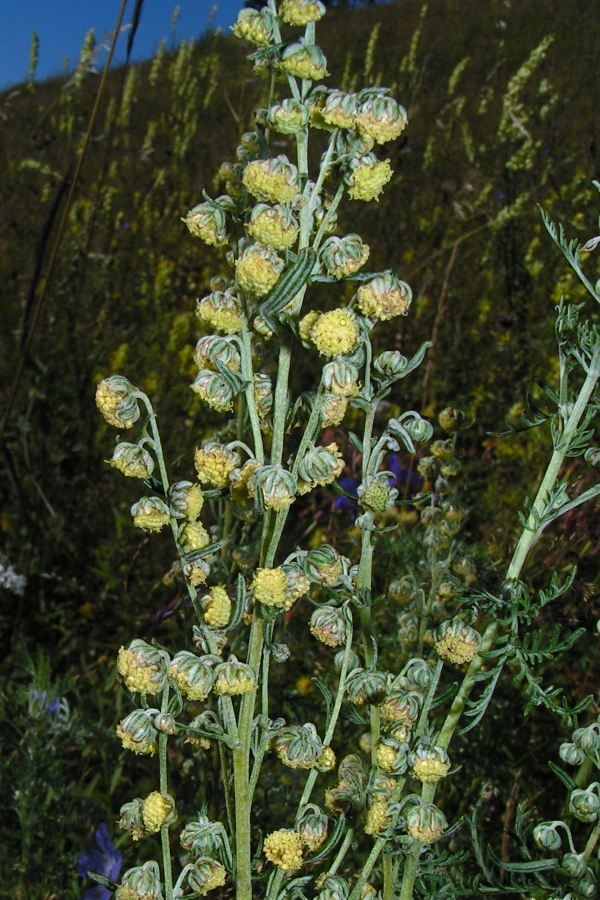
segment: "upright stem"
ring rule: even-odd
[[[171,859],[169,839],[169,825],[163,825],[160,830],[166,900],[173,900],[173,885]],[[161,732],[159,736],[159,789],[162,794],[168,794],[168,789],[167,754],[168,734]],[[163,691],[161,703],[161,713],[164,715],[168,713],[169,689],[168,684]]]

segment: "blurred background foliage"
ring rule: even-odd
[[[0,874],[15,897],[77,896],[71,868],[67,887],[65,863],[102,819],[112,824],[145,764],[124,757],[112,735],[122,702],[114,672],[115,649],[135,636],[183,647],[192,621],[178,586],[170,574],[174,554],[167,537],[136,534],[128,511],[140,488],[107,468],[114,434],[95,411],[94,384],[111,373],[121,373],[152,395],[173,475],[190,478],[194,446],[219,423],[187,388],[196,372],[192,357],[199,330],[193,307],[223,265],[217,252],[193,240],[180,219],[207,192],[216,195],[215,172],[252,124],[252,110],[266,103],[265,85],[245,56],[252,49],[230,36],[208,32],[200,42],[159,49],[153,60],[112,71],[12,414],[0,450],[0,549],[28,582],[22,594],[1,586],[3,717],[15,724],[2,732],[3,806],[11,808],[10,834],[32,832],[51,816],[65,823],[53,870],[42,850],[14,837],[3,845]],[[600,179],[600,73],[597,66],[600,26],[595,0],[544,0],[496,0],[405,0],[389,4],[333,8],[318,29],[331,74],[326,83],[353,91],[370,84],[387,85],[408,110],[409,126],[401,139],[386,149],[396,174],[377,205],[349,201],[340,213],[340,232],[357,231],[371,246],[371,268],[392,267],[412,286],[415,298],[409,317],[379,328],[380,347],[410,354],[427,338],[435,344],[422,369],[405,381],[383,414],[414,407],[432,418],[446,405],[464,410],[462,500],[472,509],[463,537],[478,560],[483,580],[492,590],[518,525],[516,514],[549,452],[546,430],[500,438],[505,416],[516,422],[528,393],[543,406],[541,383],[557,386],[553,312],[561,295],[584,300],[583,290],[544,231],[536,204],[583,241],[594,234],[598,205],[592,179]],[[8,394],[98,84],[91,39],[72,78],[27,83],[0,95],[0,273],[3,327],[0,336],[0,385]],[[600,526],[590,505],[549,530],[529,564],[534,584],[553,566],[563,573],[578,561],[580,574],[558,619],[592,627],[600,612],[597,593]],[[20,753],[39,739],[48,717],[31,715],[31,689],[67,698],[78,722],[42,779],[49,788],[23,820],[14,783],[26,777]],[[505,802],[532,742],[555,754],[544,717],[524,736],[507,682],[504,703],[507,734],[496,779]],[[348,543],[348,519],[332,512],[333,495],[323,492],[299,513],[297,540]],[[418,523],[387,539],[381,549],[385,579],[400,576],[419,553]],[[560,676],[578,699],[598,683],[591,638],[578,644]],[[298,713],[309,704],[310,656],[303,652],[303,667],[275,682]],[[35,887],[24,879],[28,865],[43,865],[47,881]],[[274,152],[292,152],[285,136],[276,136]],[[483,754],[493,727],[475,739]]]

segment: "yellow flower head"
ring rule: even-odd
[[[450,761],[447,754],[442,748],[435,746],[419,746],[411,755],[410,759],[411,769],[411,774],[418,780],[424,783],[434,783],[446,776],[450,768]]]
[[[370,153],[358,159],[357,165],[351,168],[347,180],[349,187],[349,198],[365,201],[378,200],[383,188],[390,180],[393,173],[389,160],[379,161]]]
[[[173,820],[175,807],[173,798],[169,795],[154,791],[145,798],[142,808],[142,816],[145,830],[149,834],[157,833],[164,824],[168,824],[168,820]]]
[[[227,381],[221,373],[207,369],[203,369],[198,374],[195,380],[190,386],[196,395],[204,402],[213,409],[219,412],[224,412],[232,409],[235,392],[228,380]]]
[[[367,99],[359,105],[356,115],[356,126],[363,137],[370,138],[380,145],[395,139],[402,133],[408,121],[406,111],[392,98],[388,96],[375,96]]]
[[[320,20],[325,13],[325,6],[318,0],[282,0],[279,9],[279,17],[285,23],[290,25],[301,26]]]
[[[95,399],[98,409],[109,424],[119,428],[131,428],[140,417],[140,412],[137,400],[134,396],[134,388],[128,380],[122,376],[115,375],[101,381],[97,386]]]
[[[250,42],[258,46],[269,46],[272,37],[267,18],[257,10],[247,8],[240,10],[235,24],[230,28],[237,37]]]
[[[256,689],[256,678],[250,666],[239,662],[236,657],[232,655],[228,661],[217,666],[215,670],[215,679],[214,688],[216,693],[220,695],[238,695],[251,692]]]
[[[203,602],[204,612],[204,619],[207,624],[212,627],[220,628],[224,626],[229,622],[231,615],[232,604],[226,589],[222,586],[214,586],[209,591]]]
[[[255,160],[249,163],[244,170],[243,183],[250,193],[258,200],[269,203],[287,203],[295,199],[298,193],[298,174],[296,166],[289,162],[285,155],[280,155],[275,158]]]
[[[170,491],[170,506],[176,516],[183,517],[192,522],[197,520],[203,507],[204,501],[204,497],[200,484],[183,481],[173,484]]]
[[[316,763],[316,768],[321,772],[330,772],[335,768],[336,762],[336,758],[335,753],[330,746],[326,745],[323,750]]]
[[[291,608],[292,602],[288,602],[287,589],[287,580],[285,572],[281,567],[271,569],[267,568],[258,569],[251,584],[251,588],[257,601],[267,606],[285,609]]]
[[[310,335],[313,327],[321,314],[315,310],[311,310],[300,320],[298,328],[300,338],[304,343],[308,344],[310,340]]]
[[[224,291],[214,291],[206,297],[198,301],[196,309],[196,314],[200,320],[206,323],[212,328],[222,331],[226,334],[236,334],[242,329],[243,323],[240,304],[231,287]]]
[[[338,279],[344,278],[357,272],[366,262],[370,254],[370,249],[357,234],[349,234],[343,237],[332,236],[325,241],[321,250],[321,258],[328,274]]]
[[[445,622],[438,628],[434,642],[435,649],[441,658],[457,665],[461,665],[470,662],[475,656],[478,650],[481,639],[479,633],[456,617],[455,619]]]
[[[356,295],[358,306],[365,316],[382,320],[387,320],[399,315],[406,315],[412,299],[412,292],[408,284],[401,281],[394,275],[388,273],[376,277],[359,288]]]
[[[165,662],[159,651],[142,640],[134,640],[128,649],[121,647],[118,653],[117,662],[117,670],[128,691],[154,695],[158,693],[164,688],[166,677],[166,669]]]
[[[313,44],[307,44],[301,41],[285,48],[279,66],[282,71],[289,75],[303,79],[319,80],[327,76],[327,61],[320,48]]]
[[[368,806],[366,824],[364,829],[366,834],[373,835],[377,834],[385,829],[389,825],[391,820],[388,811],[388,804],[386,800],[382,799],[376,799]]]
[[[326,392],[322,401],[322,428],[335,427],[340,425],[346,413],[348,405],[348,398],[335,394]]]
[[[298,238],[298,227],[289,210],[279,204],[273,207],[263,204],[259,204],[253,209],[248,230],[251,236],[257,241],[266,246],[281,251],[291,248]]]
[[[393,771],[397,763],[397,749],[392,743],[381,742],[377,748],[377,763],[383,771]]]
[[[327,95],[321,107],[320,112],[322,118],[326,124],[334,128],[351,129],[355,128],[355,117],[357,106],[356,94],[349,94],[340,90],[331,90]]]
[[[154,497],[143,497],[131,507],[131,514],[133,518],[133,524],[143,530],[149,532],[157,532],[170,522],[170,513],[168,508],[160,498]]]
[[[203,549],[210,544],[210,538],[204,526],[199,522],[187,522],[184,526],[181,532],[179,540],[185,553],[189,553],[193,551]]]
[[[239,456],[216,442],[206,442],[202,448],[196,448],[194,462],[199,481],[217,487],[225,487],[233,470],[240,464]]]
[[[236,260],[235,264],[237,279],[242,290],[254,297],[262,297],[269,293],[279,279],[285,263],[271,248],[262,246],[258,244],[253,244],[246,248],[240,258]]]
[[[158,743],[158,732],[153,723],[151,715],[141,708],[133,711],[117,725],[116,733],[125,749],[129,749],[139,755],[152,755],[156,752]]]
[[[327,356],[335,356],[347,353],[355,348],[359,339],[359,331],[353,314],[350,310],[342,309],[336,309],[319,316],[311,330],[310,337],[320,354]]]
[[[216,860],[208,857],[202,857],[197,859],[192,870],[188,874],[188,882],[197,896],[204,896],[210,891],[225,884],[226,880],[226,870],[223,865]]]
[[[268,860],[270,861],[282,871],[292,871],[300,867],[302,863],[302,842],[300,836],[294,831],[286,829],[281,829],[268,835],[264,842],[263,849]]]
[[[241,469],[236,469],[231,475],[231,496],[235,503],[241,505],[247,505],[252,502],[254,495],[254,491],[252,485],[252,476],[259,465],[258,460],[248,460]]]

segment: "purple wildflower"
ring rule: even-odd
[[[95,832],[95,839],[100,850],[91,849],[82,854],[77,861],[77,874],[86,879],[88,871],[102,876],[114,882],[118,879],[120,873],[122,860],[120,851],[115,848],[106,826],[103,822]],[[83,891],[80,900],[110,900],[111,892],[104,886],[97,884]]]

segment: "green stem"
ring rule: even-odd
[[[354,835],[354,828],[349,827],[342,843],[334,860],[327,873],[328,876],[334,876],[344,859],[347,852],[352,842]]]
[[[249,329],[245,320],[241,334],[240,347],[241,351],[241,370],[242,376],[248,383],[244,393],[247,408],[253,437],[255,456],[260,465],[264,465],[264,450],[263,446],[262,433],[260,429],[260,421],[256,407],[254,394],[253,371],[251,353],[251,342]]]
[[[382,896],[383,900],[393,900],[394,894],[394,885],[393,858],[388,854],[383,855],[383,887]]]
[[[421,736],[426,729],[428,716],[435,694],[443,666],[443,661],[440,657],[437,661],[435,669],[432,674],[431,681],[420,715],[415,733],[415,737]]]
[[[590,858],[595,847],[597,843],[600,838],[600,824],[597,824],[591,833],[586,845],[583,855],[586,862],[589,862]]]
[[[418,859],[422,849],[423,845],[416,842],[411,848],[405,859],[400,896],[399,900],[411,900],[418,868]]]
[[[173,884],[171,858],[169,840],[169,825],[163,825],[160,830],[165,890],[165,900],[173,900]],[[168,737],[166,733],[161,732],[159,736],[159,789],[162,794],[168,794],[167,750]],[[161,712],[164,716],[168,713],[169,697],[168,683],[162,693]]]

